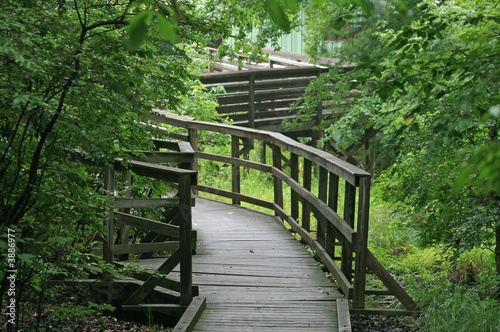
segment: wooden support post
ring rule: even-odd
[[[304,166],[303,183],[303,187],[309,191],[311,191],[312,183],[312,162],[309,160],[304,158]],[[309,233],[310,229],[310,226],[311,208],[308,202],[304,201],[303,205],[302,214],[302,227],[308,231]]]
[[[240,166],[236,165],[237,164],[232,164],[232,192],[236,193],[240,193],[240,183],[241,181]],[[239,137],[232,135],[231,138],[231,154],[233,158],[235,158],[239,159]],[[241,201],[237,199],[232,199],[232,203],[236,205],[240,205]]]
[[[130,188],[132,184],[132,177],[130,173],[123,173],[122,179],[124,190],[124,195],[123,197],[127,199],[131,198],[131,190]],[[121,225],[120,229],[119,242],[121,244],[128,244],[129,240],[129,235],[130,227],[127,225]],[[127,254],[122,254],[118,256],[118,260],[127,260],[129,255]],[[130,213],[130,208],[119,209],[119,212],[126,213]]]
[[[318,198],[323,202],[327,203],[328,189],[328,172],[324,167],[319,166],[319,173],[318,194]],[[326,228],[327,222],[325,216],[319,212],[317,230],[317,239],[320,244],[325,248],[326,244]]]
[[[261,141],[260,144],[260,161],[262,164],[266,164],[266,143],[263,141]]]
[[[363,177],[359,179],[359,193],[358,206],[357,229],[357,235],[355,247],[356,256],[355,257],[354,286],[353,295],[353,308],[358,309],[364,309],[364,300],[366,284],[366,272],[368,251],[367,247],[368,237],[369,209],[370,201],[370,193],[371,181],[370,177]]]
[[[249,101],[248,120],[248,124],[250,128],[255,128],[255,75],[251,75],[249,79]]]
[[[188,138],[192,148],[194,152],[198,152],[198,133],[196,129],[189,129],[188,132]],[[190,169],[194,171],[198,171],[199,168],[198,163],[198,158],[195,157],[192,164],[190,164]]]
[[[112,205],[112,201],[114,196],[115,182],[114,173],[114,169],[110,166],[106,165],[104,168],[104,188],[106,191],[106,213],[104,222],[105,222],[106,233],[103,245],[103,259],[108,263],[112,263],[114,259],[114,254],[113,250],[114,242],[114,209]]]
[[[329,189],[328,198],[328,205],[333,211],[337,212],[338,210],[339,176],[333,173],[330,173],[329,186],[328,191]],[[341,239],[339,233],[331,223],[328,223],[325,247],[326,250],[332,259],[335,257],[335,250],[337,238]]]
[[[179,227],[180,255],[180,285],[181,305],[189,305],[193,297],[192,290],[192,243],[191,239],[192,233],[192,222],[191,199],[191,174],[181,174],[179,177],[179,208],[182,218]]]
[[[356,195],[356,187],[347,182],[346,183],[345,191],[344,208],[344,214],[343,218],[353,229],[354,227],[355,203]],[[347,239],[343,238],[342,243],[342,251],[341,268],[343,272],[347,279],[351,282],[352,280],[352,254],[353,256],[352,244],[347,241]]]
[[[192,148],[195,153],[199,150],[198,147],[198,133],[197,129],[188,129],[188,138]],[[194,171],[198,172],[199,167],[198,158],[194,157],[192,164],[190,165],[190,169]],[[198,194],[198,190],[193,190],[193,192],[196,196]]]
[[[299,217],[299,197],[298,193],[291,188],[291,215],[293,219],[297,220]],[[299,180],[299,158],[297,154],[291,153],[291,176],[293,180],[295,180],[298,184]]]
[[[275,176],[273,177],[274,189],[274,203],[283,208],[283,188],[282,181]],[[273,156],[273,166],[278,169],[280,170],[282,169],[281,158],[281,148],[273,144],[272,146]]]

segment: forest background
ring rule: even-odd
[[[4,0],[0,6],[0,175],[1,255],[8,258],[8,228],[16,233],[18,284],[16,298],[19,303],[26,294],[37,294],[40,300],[51,295],[46,286],[52,275],[80,276],[79,264],[85,259],[80,244],[97,231],[102,231],[102,225],[89,206],[104,206],[105,194],[99,180],[101,171],[68,157],[67,150],[83,151],[89,161],[108,165],[117,156],[127,160],[126,150],[150,148],[150,129],[142,124],[154,106],[206,120],[216,119],[214,98],[196,79],[205,63],[190,59],[189,54],[204,54],[204,47],[214,40],[233,40],[220,48],[219,57],[241,51],[260,57],[260,48],[270,43],[276,46],[277,37],[302,23],[307,26],[307,51],[313,58],[321,55],[321,43],[328,36],[345,40],[336,55],[344,63],[356,63],[356,70],[346,73],[335,67],[312,83],[302,101],[304,114],[315,108],[318,96],[331,99],[342,108],[347,97],[353,100],[332,127],[324,123],[324,143],[330,142],[337,152],[360,140],[367,130],[375,130],[368,152],[377,162],[364,165],[362,155],[358,163],[375,175],[371,242],[380,258],[411,290],[426,314],[418,326],[428,330],[493,331],[500,323],[497,318],[500,277],[500,199],[500,162],[499,135],[500,98],[498,87],[500,52],[500,1],[420,1],[316,0],[307,2],[270,0],[266,1],[121,1],[87,0],[22,1]],[[136,197],[163,190],[152,183],[138,183],[133,187]],[[2,270],[0,294],[3,302],[8,284],[6,270]],[[251,41],[253,28],[260,33]],[[303,23],[299,10],[306,12]]]

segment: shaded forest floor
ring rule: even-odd
[[[18,331],[41,331],[46,332],[53,331],[84,332],[91,331],[106,332],[119,331],[142,332],[162,332],[171,331],[176,322],[152,320],[144,315],[134,315],[130,313],[114,312],[99,308],[91,309],[89,303],[89,290],[85,287],[58,287],[56,294],[51,297],[44,297],[39,307],[39,296],[28,296],[21,304]],[[411,319],[402,317],[369,316],[355,315],[351,317],[353,332],[360,331],[367,332],[376,331],[399,332],[410,332],[418,330]]]

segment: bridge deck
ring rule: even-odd
[[[311,255],[285,228],[279,220],[273,216],[237,206],[218,202],[197,197],[196,205],[193,209],[193,229],[198,230],[198,241],[196,253],[193,257],[193,284],[200,286],[200,296],[206,297],[207,305],[193,331],[338,331],[337,300],[344,298],[325,276]],[[178,270],[174,270],[169,277],[178,278]],[[147,260],[149,265],[156,260]]]

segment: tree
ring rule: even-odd
[[[7,252],[7,243],[3,238],[9,228],[15,232],[17,240],[18,300],[27,281],[36,277],[35,288],[45,292],[41,284],[51,273],[70,273],[60,270],[61,262],[73,265],[68,256],[79,252],[78,243],[91,233],[102,230],[102,225],[88,205],[102,205],[103,190],[99,180],[101,171],[71,158],[67,152],[80,151],[90,161],[98,165],[109,164],[117,157],[129,158],[123,151],[151,148],[151,129],[143,125],[153,107],[179,108],[188,93],[193,93],[190,86],[196,77],[183,45],[188,44],[201,48],[212,40],[233,37],[233,29],[246,30],[266,9],[260,2],[250,7],[249,14],[245,16],[244,0],[236,10],[239,15],[231,15],[222,1],[207,2],[205,8],[196,2],[159,1],[54,0],[7,0],[0,3],[0,207],[2,237],[0,244],[4,256]],[[3,269],[0,295],[2,299],[7,286],[7,275]]]
[[[314,98],[321,94],[325,99],[333,97],[336,107],[349,110],[339,114],[336,123],[327,129],[325,140],[334,140],[337,145],[346,147],[360,140],[366,129],[376,130],[377,134],[370,144],[370,150],[382,163],[375,172],[385,169],[379,179],[389,198],[406,204],[420,219],[421,238],[426,243],[444,243],[455,253],[482,245],[490,248],[496,244],[497,271],[500,275],[500,154],[499,135],[500,97],[497,78],[500,73],[500,7],[492,1],[471,1],[437,2],[424,0],[416,1],[378,3],[363,11],[339,1],[314,2],[308,10],[314,13],[328,12],[325,26],[338,29],[336,33],[346,39],[338,55],[344,63],[356,63],[356,70],[346,73],[339,68],[334,68],[311,87],[304,99],[304,105],[315,107]],[[321,37],[309,46],[312,55],[316,55]],[[346,98],[354,99],[345,107]]]

